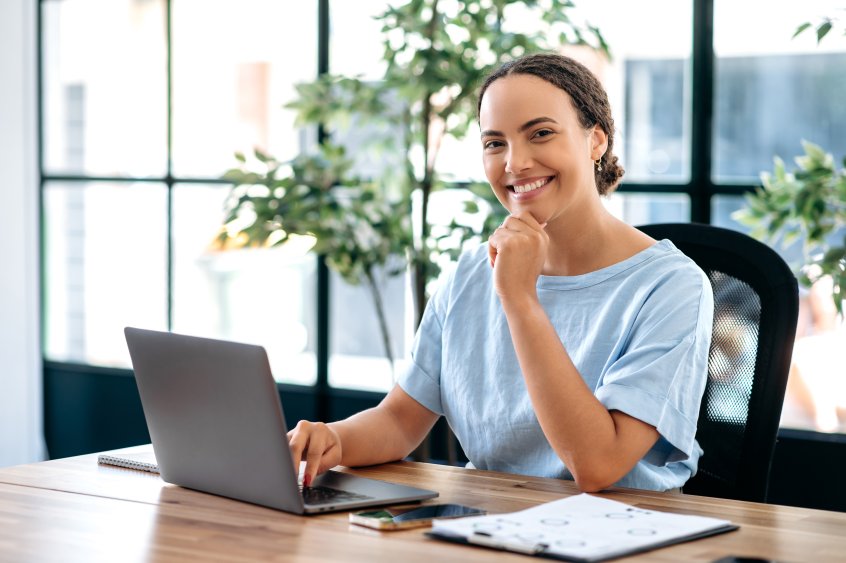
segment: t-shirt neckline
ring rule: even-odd
[[[635,267],[662,254],[674,251],[677,249],[669,239],[664,239],[622,261],[594,271],[574,276],[554,276],[540,275],[537,284],[537,289],[577,289],[599,284],[627,270]]]

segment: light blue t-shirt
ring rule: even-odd
[[[713,295],[706,275],[667,239],[621,262],[587,274],[575,276],[540,276],[537,283],[539,300],[584,381],[606,408],[619,410],[656,427],[661,436],[655,445],[616,485],[642,489],[665,490],[682,486],[695,471],[702,451],[695,439],[700,402],[705,388],[713,311]],[[431,411],[445,416],[472,465],[478,468],[553,478],[573,478],[542,432],[529,397],[499,298],[495,293],[486,244],[461,256],[455,270],[430,300],[415,339],[411,366],[398,381],[404,391]]]

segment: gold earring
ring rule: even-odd
[[[596,170],[597,172],[601,172],[602,168],[601,161],[601,156],[600,158],[594,161],[596,166]]]

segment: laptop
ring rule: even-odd
[[[287,440],[287,430],[276,384],[272,375],[265,349],[261,346],[126,327],[124,331],[147,424],[162,479],[173,484],[297,514],[310,514],[416,501],[437,497],[437,492],[330,471],[320,476],[307,488],[299,485]]]

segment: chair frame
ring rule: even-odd
[[[666,223],[638,226],[639,230],[658,240],[668,239],[707,273],[718,270],[747,284],[759,295],[761,304],[760,329],[755,365],[755,373],[748,405],[748,415],[742,440],[741,451],[735,483],[728,483],[702,468],[702,461],[707,462],[707,450],[700,463],[700,471],[683,487],[686,493],[762,502],[766,502],[770,473],[790,366],[798,316],[798,287],[796,278],[784,260],[770,247],[740,232],[710,225],[691,223]],[[700,410],[699,429],[708,424],[717,424],[707,420],[707,390]]]

